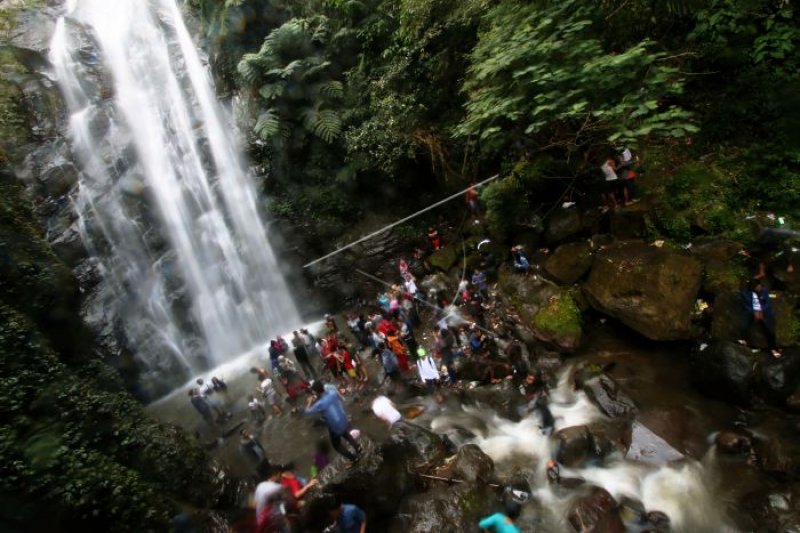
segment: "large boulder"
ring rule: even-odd
[[[647,225],[647,213],[642,203],[634,206],[623,209],[618,209],[612,212],[610,216],[610,226],[609,230],[611,234],[620,239],[638,239],[646,237],[648,232]]]
[[[717,342],[706,349],[693,354],[691,375],[694,383],[702,393],[708,396],[745,405],[749,404],[751,400],[751,393],[754,383],[754,367],[757,359],[748,347],[733,342]]]
[[[691,338],[694,334],[691,321],[696,296],[700,287],[702,270],[700,263],[687,255],[638,243],[629,242],[613,245],[596,255],[591,274],[584,288],[589,301],[594,308],[619,320],[648,338],[655,340],[675,340]]]
[[[714,239],[695,243],[689,252],[703,263],[705,272],[703,284],[703,289],[708,292],[717,295],[725,291],[736,291],[746,278],[746,269],[736,260],[738,253],[741,249],[741,245],[735,241]]]
[[[591,485],[586,492],[574,500],[567,514],[567,520],[575,532],[612,533],[624,533],[625,527],[619,513],[619,506],[609,492],[602,488]]]
[[[447,273],[456,263],[461,257],[460,248],[453,244],[449,244],[436,251],[428,258],[429,264],[442,272]]]
[[[745,312],[740,295],[738,291],[724,291],[717,295],[713,304],[713,312],[711,330],[711,335],[713,339],[720,341],[734,341],[745,337]]]
[[[578,242],[565,244],[557,248],[553,254],[548,258],[545,264],[546,271],[558,281],[565,284],[573,284],[585,275],[591,267],[593,262],[593,251],[590,242]]]
[[[540,308],[533,318],[532,322],[534,335],[540,340],[549,344],[559,351],[570,353],[575,351],[580,345],[582,336],[581,313],[575,301],[569,293],[561,292],[550,297],[546,304]]]
[[[634,419],[638,413],[638,409],[630,396],[620,389],[617,383],[610,377],[604,374],[588,380],[583,383],[583,389],[589,399],[603,412],[608,416],[612,418]]]
[[[800,385],[800,355],[794,349],[785,351],[783,357],[776,359],[766,354],[763,358],[759,368],[758,391],[766,398],[781,405],[789,398]]]
[[[565,240],[577,234],[582,231],[582,226],[581,215],[578,209],[557,209],[546,219],[545,238],[549,243],[554,244]]]
[[[588,425],[574,426],[562,429],[555,433],[553,437],[555,444],[555,458],[559,463],[569,467],[576,467],[599,462],[609,455],[615,452],[626,453],[631,442],[631,425],[626,423],[596,422]]]

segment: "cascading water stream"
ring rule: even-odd
[[[561,468],[563,478],[581,478],[590,484],[606,489],[619,503],[624,497],[640,501],[648,511],[659,510],[669,517],[672,531],[681,532],[709,531],[735,531],[724,511],[726,507],[724,499],[715,485],[715,457],[713,448],[701,462],[687,458],[668,464],[650,464],[625,458],[620,455],[607,458],[602,465],[589,465],[579,468]],[[546,462],[554,456],[554,439],[542,433],[537,417],[531,414],[516,423],[500,417],[494,411],[476,407],[463,407],[458,411],[447,410],[431,420],[431,428],[437,433],[450,433],[455,429],[474,435],[468,439],[455,438],[460,444],[475,443],[501,467],[513,471],[520,468],[532,472],[528,480],[534,496],[541,504],[541,514],[536,521],[537,531],[574,531],[565,519],[570,506],[579,491],[560,491],[547,482]],[[607,417],[592,403],[583,391],[574,392],[569,377],[572,371],[569,367],[561,373],[558,385],[550,391],[551,397],[550,409],[555,419],[555,430],[605,421]],[[628,531],[639,531],[629,524]]]
[[[209,76],[190,37],[175,0],[73,0],[67,3],[67,15],[59,21],[51,47],[51,61],[69,108],[72,149],[83,167],[75,202],[87,248],[99,262],[104,279],[113,287],[115,310],[129,343],[142,359],[145,366],[180,375],[173,383],[266,343],[271,335],[296,327],[300,319],[259,214],[253,180],[242,161],[226,114],[217,102]]]

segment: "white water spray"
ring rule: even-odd
[[[672,530],[680,532],[711,531],[732,531],[724,512],[725,506],[715,486],[713,470],[715,457],[710,453],[702,463],[688,458],[672,464],[653,464],[628,460],[619,455],[606,458],[603,465],[561,469],[562,478],[582,478],[588,483],[606,489],[618,502],[625,497],[640,501],[648,511],[661,511],[669,516]],[[540,501],[543,514],[537,521],[548,531],[573,531],[565,519],[576,493],[554,489],[547,483],[546,464],[555,454],[554,441],[542,433],[536,415],[530,415],[517,422],[505,419],[486,409],[464,406],[457,412],[446,412],[432,421],[431,426],[435,432],[446,432],[458,427],[474,435],[471,441],[476,444],[500,466],[528,467],[533,471],[529,480],[534,496]],[[550,391],[551,401],[549,407],[555,419],[555,430],[607,420],[606,416],[591,402],[583,391],[574,391],[569,380],[571,369],[567,369],[560,374],[558,385]]]
[[[70,112],[70,131],[73,150],[84,167],[75,201],[88,250],[101,261],[101,272],[114,288],[117,311],[132,346],[155,345],[149,352],[169,361],[144,363],[182,374],[173,383],[264,344],[273,334],[290,330],[301,322],[259,215],[253,179],[244,167],[226,115],[217,102],[209,76],[188,33],[175,0],[71,0],[68,14],[58,22],[51,48],[51,59]]]

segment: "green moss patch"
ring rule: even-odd
[[[581,326],[581,313],[574,299],[568,294],[562,294],[551,297],[547,305],[540,310],[533,319],[533,326],[537,330],[546,335],[559,338],[574,337],[579,337],[582,331]]]

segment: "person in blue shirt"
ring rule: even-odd
[[[350,425],[340,394],[334,389],[327,389],[321,381],[317,380],[312,384],[312,390],[318,399],[304,411],[305,416],[323,412],[325,422],[328,427],[331,444],[338,452],[352,462],[356,462],[361,453],[361,448],[356,440],[350,433]],[[342,439],[346,440],[355,451],[355,455],[342,444]]]
[[[514,246],[511,250],[513,260],[513,264],[516,271],[525,274],[527,274],[530,268],[530,264],[528,259],[523,251],[521,246]]]
[[[520,530],[515,523],[521,512],[521,506],[517,503],[509,500],[505,505],[505,513],[496,513],[481,520],[478,525],[482,530],[495,533],[520,533]]]
[[[754,325],[762,328],[768,343],[768,348],[772,351],[772,355],[777,358],[782,356],[781,352],[777,349],[774,320],[774,315],[770,298],[769,291],[758,277],[750,280],[747,289],[743,290],[741,295],[743,305],[747,314],[747,319],[746,330],[748,330]]]
[[[475,269],[473,275],[471,279],[471,283],[475,286],[483,299],[486,299],[488,295],[488,289],[487,276],[485,272],[479,269]]]
[[[335,521],[330,529],[343,533],[365,533],[367,521],[365,512],[355,505],[349,504],[342,504],[331,509],[331,518]]]

